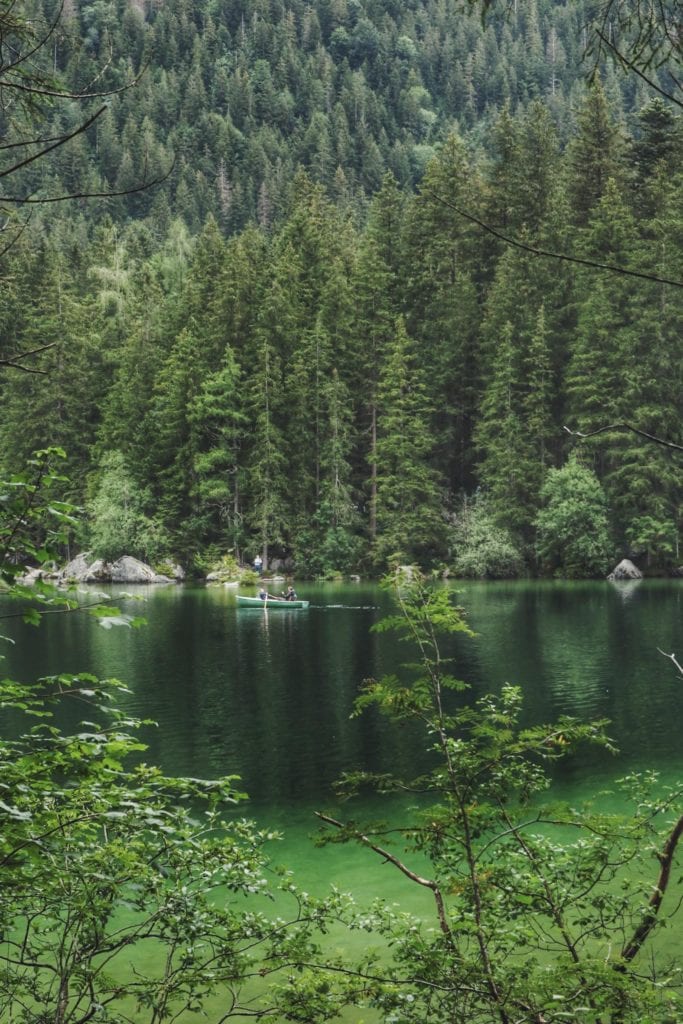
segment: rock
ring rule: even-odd
[[[34,585],[37,581],[51,579],[55,578],[56,575],[54,571],[50,571],[42,568],[34,568],[29,570],[17,580],[24,585],[30,586]]]
[[[169,583],[174,581],[168,576],[158,574],[148,565],[130,556],[123,556],[111,564],[101,559],[93,560],[90,552],[83,552],[70,562],[62,571],[60,577],[63,582],[92,583],[110,582],[131,584]]]
[[[83,576],[87,573],[92,557],[90,552],[83,552],[70,561],[62,570],[61,577],[65,582],[69,582],[73,581],[78,582],[82,581]]]
[[[169,583],[173,580],[168,576],[158,574],[148,565],[130,556],[123,556],[108,566],[111,581],[117,583]]]
[[[283,574],[290,574],[294,568],[294,560],[290,557],[285,558],[275,558],[271,559],[268,566],[268,570],[270,573],[282,575]]]
[[[95,583],[108,582],[110,578],[109,573],[109,566],[103,559],[97,559],[88,566],[80,581],[87,583]]]
[[[608,576],[607,579],[611,581],[642,579],[644,574],[628,559],[623,559]]]
[[[674,568],[670,571],[670,576],[676,578],[683,578],[683,565],[678,567]]]

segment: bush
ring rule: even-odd
[[[508,530],[497,525],[488,508],[485,498],[479,496],[472,500],[464,500],[452,526],[451,543],[454,553],[451,568],[455,575],[463,577],[501,579],[518,577],[524,573],[525,566],[523,556],[515,544]]]
[[[540,495],[545,504],[537,516],[537,553],[542,566],[556,575],[571,578],[587,578],[605,575],[614,550],[609,535],[606,497],[595,472],[580,464],[573,455],[562,468],[549,471]]]

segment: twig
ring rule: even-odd
[[[634,72],[650,87],[658,92],[665,98],[677,105],[683,108],[683,102],[661,88],[642,71],[635,63],[624,56],[611,41],[607,39],[601,30],[597,29],[596,34],[600,39],[604,45],[608,47],[625,67]],[[675,78],[674,80],[680,89],[680,86]]]
[[[683,288],[683,282],[629,269],[615,264],[606,264],[588,259],[543,249],[510,237],[471,214],[461,209],[429,189],[424,189],[424,193],[430,195],[438,202],[452,210],[465,219],[475,224],[490,234],[507,244],[535,255],[586,266],[597,269],[646,280],[679,288]]]
[[[24,372],[38,374],[45,374],[49,371],[23,365],[23,360],[30,357],[41,353],[55,346],[58,343],[54,342],[43,345],[30,351],[19,353],[9,358],[0,358],[0,367],[18,369]]]
[[[661,853],[657,855],[661,865],[661,869],[646,911],[640,924],[629,941],[624,947],[621,953],[622,959],[629,962],[635,958],[656,923],[658,913],[669,882],[672,863],[678,842],[683,834],[683,815],[675,825]]]
[[[108,109],[106,103],[93,115],[72,132],[59,138],[56,142],[5,170],[0,171],[0,178],[8,176],[59,147],[85,131]]]
[[[572,430],[564,425],[562,429],[572,436],[578,437],[582,439],[588,438],[605,432],[619,430],[628,430],[653,442],[676,451],[683,451],[683,446],[660,438],[636,427],[626,422],[618,422],[613,424],[607,425],[586,433]]]
[[[675,653],[668,654],[657,647],[658,652],[665,657],[670,659],[673,663],[680,674],[683,675],[683,666],[679,662],[676,657]]]

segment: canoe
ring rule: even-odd
[[[309,608],[309,602],[305,600],[298,600],[288,601],[281,599],[270,598],[263,600],[258,597],[250,597],[237,594],[236,597],[238,606],[247,607],[258,607],[272,609],[284,609]]]

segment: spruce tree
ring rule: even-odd
[[[391,560],[423,563],[444,556],[444,526],[441,491],[437,475],[430,464],[433,446],[429,425],[430,408],[424,378],[413,341],[408,336],[403,318],[395,320],[395,328],[384,359],[378,389],[378,436],[375,454],[377,481],[377,534],[373,552],[378,565],[385,565]]]

